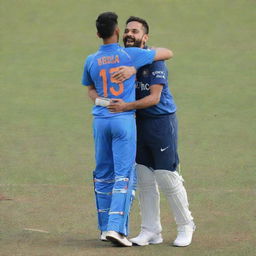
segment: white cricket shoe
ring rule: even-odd
[[[110,241],[115,244],[126,247],[128,247],[132,246],[132,244],[127,238],[127,237],[115,231],[108,231],[106,235],[106,239]]]
[[[106,237],[107,231],[102,231],[100,235],[100,240],[103,241],[108,241]]]
[[[182,225],[178,226],[178,233],[177,237],[173,243],[174,246],[180,247],[184,247],[190,245],[192,241],[193,232],[195,231],[196,227],[196,226],[193,221],[192,222],[186,225]]]
[[[158,233],[158,234],[150,232],[151,231],[142,230],[138,236],[134,238],[130,239],[130,241],[134,244],[141,246],[145,246],[151,244],[159,244],[163,242],[162,236],[161,233]]]

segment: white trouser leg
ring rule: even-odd
[[[189,209],[189,207],[186,190],[185,189],[183,185],[183,178],[177,172],[173,172],[166,170],[155,170],[154,172],[156,180],[160,188],[164,193],[166,195],[171,207],[175,220],[177,225],[186,225],[190,223],[193,219],[193,218]]]
[[[146,230],[155,233],[161,233],[162,229],[160,221],[160,196],[154,173],[150,169],[143,165],[137,164],[136,166],[137,178],[137,182],[139,190],[139,201],[142,221],[141,228],[142,230]]]

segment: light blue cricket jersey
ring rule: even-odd
[[[111,74],[115,72],[119,66],[133,66],[137,69],[141,67],[154,61],[155,54],[155,50],[141,49],[136,47],[126,48],[120,46],[120,45],[116,43],[114,44],[108,44],[100,46],[99,50],[94,54],[88,56],[85,62],[83,75],[82,78],[82,84],[86,86],[93,85],[95,86],[97,92],[100,97],[117,98],[121,98],[126,102],[130,102],[135,101],[135,74],[126,80],[122,83],[118,83],[113,79],[111,78]],[[103,117],[109,117],[113,116],[130,114],[134,112],[134,110],[129,111],[120,113],[110,113],[108,109],[104,107],[98,106],[94,106],[92,112],[94,116]]]

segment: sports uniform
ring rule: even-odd
[[[160,169],[175,171],[179,163],[177,151],[177,123],[175,111],[176,111],[176,106],[173,97],[170,92],[168,85],[168,71],[163,61],[156,61],[139,69],[137,73],[136,92],[136,101],[150,94],[150,85],[159,84],[163,85],[160,101],[158,104],[144,109],[139,109],[136,111],[137,133],[137,151],[136,162],[147,166],[155,170]]]
[[[161,84],[163,86],[159,103],[150,107],[143,109],[137,109],[136,113],[137,133],[137,143],[136,168],[138,181],[140,209],[142,218],[141,231],[137,237],[131,239],[132,242],[139,245],[155,244],[163,242],[161,234],[162,229],[160,219],[160,196],[158,187],[165,193],[172,209],[175,220],[178,227],[178,236],[174,242],[175,246],[186,246],[191,243],[192,235],[195,228],[192,215],[188,207],[188,203],[186,191],[183,185],[183,179],[177,171],[179,163],[179,159],[177,151],[177,129],[176,106],[172,95],[168,87],[168,71],[163,61],[156,61],[139,69],[137,73],[136,90],[136,101],[150,95],[150,86],[157,84]]]
[[[93,173],[97,212],[98,210],[98,226],[101,231],[115,231],[126,236],[128,233],[128,217],[133,196],[134,184],[134,170],[136,147],[136,129],[134,115],[134,111],[118,113],[110,113],[108,109],[104,107],[95,105],[92,112],[94,117],[93,125],[93,129],[95,145],[95,151],[96,167]],[[135,92],[134,88],[135,82],[135,75],[122,83],[118,83],[111,78],[111,74],[116,71],[119,66],[134,66],[137,68],[153,62],[155,54],[154,50],[150,51],[137,48],[124,48],[115,43],[102,45],[96,53],[87,57],[84,68],[82,80],[82,85],[94,85],[99,96],[111,98],[120,98],[127,102],[135,101]]]

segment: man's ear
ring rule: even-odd
[[[102,37],[100,35],[97,31],[97,35],[100,39]]]
[[[146,44],[146,42],[147,42],[149,38],[148,34],[144,34],[143,36],[143,40],[142,38],[144,44]]]
[[[115,28],[115,30],[118,36],[120,34],[120,30],[118,26]]]

